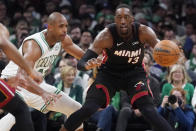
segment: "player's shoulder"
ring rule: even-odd
[[[139,32],[142,34],[143,33],[147,33],[152,30],[151,27],[141,24],[140,24],[139,28]]]
[[[111,48],[113,43],[113,39],[112,35],[107,27],[105,28],[100,32],[99,33],[96,37],[94,43],[92,44],[96,47],[98,47],[101,48],[99,47],[104,48]]]
[[[111,32],[110,31],[108,27],[106,27],[101,31],[100,31],[96,38],[96,39],[103,40],[107,40],[112,38]]]

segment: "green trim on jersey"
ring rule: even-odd
[[[49,111],[46,109],[47,107],[50,103],[51,102],[47,102],[47,103],[43,105],[40,109],[40,112],[45,113],[47,113]],[[54,92],[54,94],[58,94],[62,91],[58,89]]]
[[[33,38],[30,39],[35,40],[40,47],[42,54],[44,54],[44,49],[39,41]]]
[[[43,41],[47,46],[49,50],[51,49],[48,43],[46,42],[45,37],[42,31],[40,34],[41,38]]]

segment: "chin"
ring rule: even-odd
[[[126,30],[127,31],[122,31],[121,29],[120,34],[124,36],[128,35],[128,31]]]

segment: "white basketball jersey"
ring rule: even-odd
[[[43,76],[45,76],[52,63],[53,63],[56,57],[57,57],[61,50],[61,43],[59,42],[55,44],[52,48],[50,48],[48,43],[46,42],[45,37],[43,33],[44,32],[48,30],[44,30],[40,32],[39,32],[28,37],[24,39],[24,40],[20,48],[19,47],[19,51],[22,55],[22,48],[24,41],[29,40],[35,40],[38,45],[39,45],[42,52],[42,54],[40,58],[35,62],[34,69],[39,72],[42,73]],[[10,61],[9,63],[2,72],[2,78],[6,78],[11,76],[15,76],[17,72],[18,68],[18,64],[17,66],[13,61]]]

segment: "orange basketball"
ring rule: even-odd
[[[154,48],[153,53],[153,57],[157,64],[161,65],[162,66],[169,66],[175,64],[177,62],[180,55],[180,50],[176,44],[172,41],[168,40],[163,40],[159,42],[159,44],[158,42]]]

